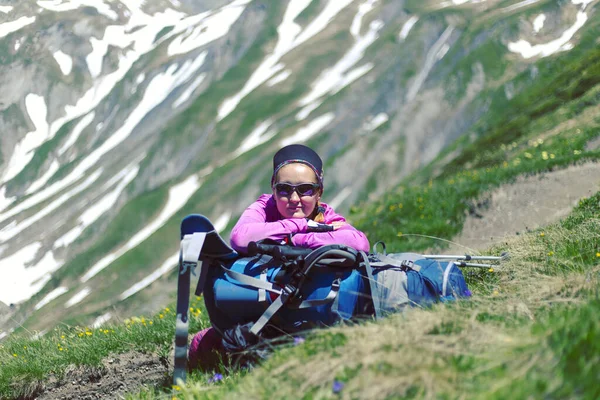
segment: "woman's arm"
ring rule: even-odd
[[[361,250],[367,252],[370,250],[369,242],[365,235],[360,231],[348,224],[345,224],[336,230],[328,232],[320,232],[298,233],[292,237],[292,241],[295,246],[298,246],[312,248],[317,248],[325,245],[336,244],[342,244],[353,248],[357,250]]]
[[[232,230],[230,236],[230,241],[233,248],[237,251],[246,252],[248,245],[251,241],[256,241],[264,239],[282,240],[290,234],[295,234],[307,231],[307,222],[305,218],[295,219],[285,219],[272,222],[267,222],[267,211],[269,195],[263,195],[254,203],[245,210]]]

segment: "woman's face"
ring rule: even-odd
[[[302,191],[298,189],[284,195],[273,188],[273,194],[279,213],[285,218],[305,218],[310,216],[316,207],[321,197],[321,189],[312,190],[312,195],[301,195],[297,192]],[[313,170],[305,164],[299,163],[292,163],[282,167],[278,172],[275,181],[274,186],[282,183],[292,185],[307,184],[317,184],[317,178]]]

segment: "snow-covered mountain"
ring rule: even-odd
[[[497,107],[535,81],[539,60],[576,48],[585,32],[599,32],[597,0],[543,1],[283,0],[37,0],[0,2],[0,302],[13,305],[0,314],[0,338],[22,322],[30,329],[45,330],[61,322],[99,324],[116,317],[151,312],[167,303],[175,293],[174,272],[178,255],[178,229],[181,218],[190,212],[208,215],[225,235],[243,209],[262,193],[268,191],[272,154],[283,145],[300,141],[314,146],[325,159],[326,201],[342,212],[361,201],[377,197],[432,159],[482,119],[490,108]]]

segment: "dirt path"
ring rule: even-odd
[[[572,166],[565,169],[526,177],[519,177],[515,183],[504,185],[480,199],[476,208],[467,218],[462,233],[453,239],[453,242],[472,249],[483,250],[493,244],[500,243],[504,237],[522,233],[555,222],[568,215],[581,198],[591,196],[600,190],[600,163],[589,162],[581,165]],[[467,249],[458,245],[453,245],[450,249],[443,252],[464,253]]]

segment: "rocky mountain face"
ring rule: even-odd
[[[191,213],[205,213],[225,235],[244,208],[269,188],[272,154],[283,145],[302,142],[313,146],[325,160],[325,201],[343,212],[396,186],[401,180],[438,156],[443,150],[484,120],[487,113],[536,81],[537,63],[575,47],[583,31],[598,29],[597,2],[586,0],[566,2],[537,1],[289,0],[49,0],[5,1],[0,6],[0,302],[14,307],[2,309],[1,338],[20,325],[40,332],[59,323],[100,324],[110,320],[153,311],[172,300],[178,252],[178,227],[182,217]]]

